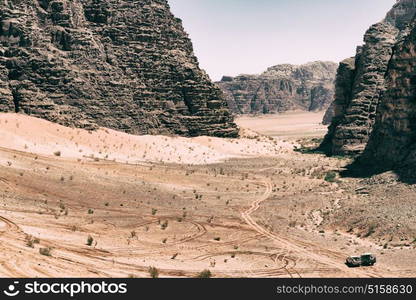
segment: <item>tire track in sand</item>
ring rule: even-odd
[[[373,277],[383,277],[379,273],[370,271],[352,270],[348,270],[339,266],[340,262],[337,258],[333,259],[330,255],[326,256],[320,254],[314,253],[315,251],[319,253],[333,253],[316,245],[313,246],[314,249],[305,249],[305,246],[296,242],[296,241],[281,237],[267,230],[261,226],[253,219],[252,214],[260,208],[261,203],[267,200],[270,196],[272,194],[273,188],[271,180],[264,177],[262,182],[266,189],[262,196],[254,200],[248,210],[240,213],[243,219],[253,230],[275,242],[281,247],[295,252],[312,261],[323,263],[331,267],[339,269],[342,272],[352,276]],[[294,269],[296,263],[294,260],[294,266],[286,270],[289,276],[292,277],[295,275],[301,277],[301,274]]]

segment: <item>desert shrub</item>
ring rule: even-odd
[[[158,278],[159,276],[159,270],[157,268],[153,267],[149,267],[149,270],[148,271],[151,278]]]
[[[289,227],[293,228],[296,227],[297,223],[297,221],[290,221],[289,223]]]
[[[212,274],[210,270],[205,270],[201,272],[197,275],[197,278],[211,278],[212,276]]]
[[[371,225],[370,226],[367,232],[364,236],[364,238],[370,237],[370,236],[376,232],[376,228],[377,226],[373,224]]]
[[[58,157],[61,156],[61,151],[55,151],[53,154]]]
[[[34,245],[33,240],[29,239],[26,241],[26,245],[31,248],[34,248]]]
[[[46,256],[51,256],[51,254],[52,248],[48,247],[44,248],[40,248],[39,251],[40,254]]]
[[[324,180],[328,182],[335,182],[336,180],[337,175],[336,173],[331,171],[332,172],[328,172],[325,177]]]
[[[34,248],[34,244],[39,244],[40,242],[41,241],[37,238],[32,237],[34,236],[28,235],[26,237],[26,245],[31,248]]]
[[[91,246],[94,240],[92,236],[88,236],[87,241],[87,245],[90,246]]]
[[[164,230],[168,227],[168,221],[167,220],[161,224],[161,229]]]

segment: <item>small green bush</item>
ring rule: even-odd
[[[90,246],[91,246],[94,240],[92,236],[88,236],[87,241],[87,245]]]
[[[202,278],[206,279],[207,278],[211,278],[212,276],[212,274],[210,270],[205,270],[203,271],[197,275],[197,278]]]
[[[324,180],[328,182],[332,182],[331,183],[336,181],[337,174],[334,172],[328,172],[325,177]]]
[[[153,267],[149,267],[149,271],[148,269],[149,274],[151,277],[152,278],[158,278],[159,276],[159,270],[157,268]]]

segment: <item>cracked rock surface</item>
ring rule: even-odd
[[[415,58],[412,43],[414,39],[414,22],[412,22],[416,12],[416,0],[399,0],[394,6],[383,21],[372,26],[365,34],[363,47],[358,47],[356,56],[341,63],[337,73],[335,99],[333,104],[334,116],[327,135],[321,147],[329,154],[333,155],[354,154],[361,154],[366,148],[371,137],[373,141],[368,145],[371,153],[383,153],[385,148],[391,155],[395,155],[391,148],[405,147],[405,138],[400,142],[401,146],[392,140],[388,142],[388,135],[398,135],[410,137],[404,128],[410,129],[413,125],[410,99],[415,97],[414,88],[412,84]],[[382,146],[381,139],[386,146]],[[403,109],[407,109],[405,114]],[[375,147],[380,149],[375,151]],[[391,142],[390,146],[386,145]],[[394,139],[402,139],[398,137]]]
[[[220,90],[210,80],[206,73],[200,69],[190,40],[184,30],[181,21],[173,16],[166,0],[107,0],[103,1],[93,0],[0,0],[0,112],[15,111],[42,118],[64,125],[91,129],[101,126],[136,134],[176,134],[186,136],[206,135],[224,137],[238,137],[238,130]]]

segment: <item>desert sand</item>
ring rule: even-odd
[[[302,138],[320,138],[325,135],[327,131],[327,127],[321,124],[324,116],[324,112],[287,112],[289,113],[284,113],[272,115],[244,116],[239,117],[236,121],[239,126],[244,128],[248,128],[263,135],[274,136],[281,138],[291,139]]]
[[[390,173],[367,179],[339,178],[329,181],[324,179],[329,172],[343,170],[349,159],[329,158],[319,154],[303,154],[293,150],[313,138],[322,138],[325,132],[317,114],[292,113],[278,116],[241,118],[236,121],[242,128],[242,138],[236,139],[166,137],[162,136],[133,136],[103,128],[93,132],[66,127],[23,115],[0,113],[0,277],[149,277],[149,267],[157,268],[161,277],[194,277],[204,270],[210,270],[215,277],[407,277],[416,275],[415,233],[414,188],[401,183]],[[380,260],[375,267],[349,269],[344,263],[347,255],[374,252]]]

